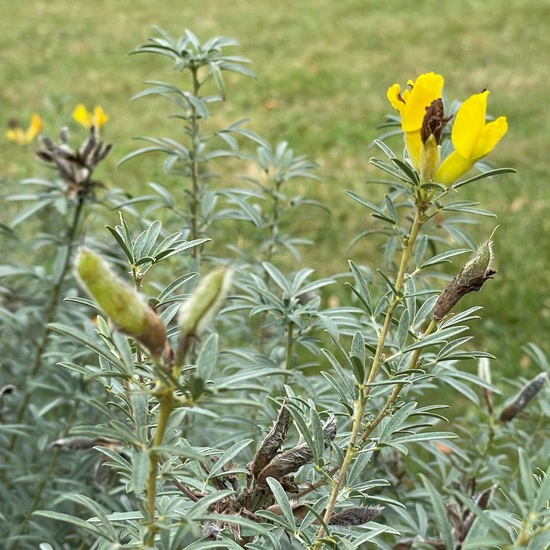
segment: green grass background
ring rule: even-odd
[[[371,140],[381,132],[377,127],[391,110],[385,92],[394,81],[402,84],[423,72],[435,71],[445,75],[448,99],[462,99],[489,87],[489,112],[507,116],[511,130],[489,159],[497,166],[513,166],[519,174],[465,188],[463,197],[478,201],[498,215],[498,221],[484,218],[474,232],[481,241],[500,223],[495,242],[498,274],[479,295],[469,296],[464,303],[484,305],[483,321],[475,325],[479,345],[498,356],[502,372],[536,374],[536,368],[521,360],[520,346],[532,340],[548,352],[550,259],[548,178],[547,171],[550,129],[547,95],[550,83],[550,1],[546,0],[362,0],[280,0],[276,3],[258,0],[185,0],[93,0],[21,0],[3,3],[0,25],[0,111],[4,128],[14,116],[25,122],[35,110],[47,120],[46,134],[54,134],[61,125],[68,123],[76,103],[101,104],[112,117],[104,135],[116,148],[99,175],[108,185],[143,191],[148,181],[171,184],[161,172],[162,159],[149,157],[115,168],[116,161],[137,147],[132,138],[138,135],[161,136],[174,131],[168,104],[148,99],[129,104],[129,98],[143,88],[142,81],[175,79],[168,60],[155,56],[128,56],[128,52],[154,34],[151,25],[159,25],[177,37],[188,27],[203,41],[215,35],[233,36],[242,42],[238,53],[252,59],[257,81],[236,76],[228,78],[228,101],[217,113],[213,123],[220,126],[242,117],[252,118],[249,127],[275,143],[287,139],[297,152],[309,155],[319,163],[324,182],[299,189],[329,204],[334,212],[329,216],[317,212],[298,224],[299,233],[322,243],[304,259],[324,276],[346,270],[346,258],[372,263],[379,255],[376,242],[364,240],[348,251],[348,242],[370,222],[368,213],[343,195],[346,188],[364,194],[370,192],[364,181],[376,175],[368,163]],[[2,197],[15,188],[18,179],[37,174],[41,170],[31,159],[35,146],[18,147],[0,136],[0,176]]]

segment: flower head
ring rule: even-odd
[[[44,120],[37,114],[33,114],[31,120],[29,128],[26,130],[20,127],[19,123],[15,120],[10,123],[10,127],[5,134],[7,138],[20,145],[25,145],[31,143],[38,135],[44,126]]]
[[[109,117],[101,106],[96,106],[93,112],[89,112],[83,104],[79,104],[74,111],[72,115],[75,120],[84,127],[89,128],[93,126],[100,129],[109,119]]]
[[[486,90],[481,93],[473,95],[462,104],[456,115],[452,131],[452,140],[455,150],[444,160],[435,176],[437,182],[447,185],[451,184],[470,169],[478,161],[490,153],[506,133],[508,128],[507,119],[502,116],[491,122],[486,123],[487,97],[490,91]]]
[[[399,84],[392,85],[388,91],[387,96],[392,106],[400,112],[402,119],[401,125],[405,136],[407,151],[412,164],[416,169],[420,169],[423,144],[421,134],[423,123],[427,108],[431,106],[434,101],[441,98],[444,81],[443,77],[432,72],[420,75],[415,82],[408,81],[409,88],[402,92]]]
[[[434,73],[427,73],[419,76],[415,82],[408,81],[409,88],[402,92],[398,83],[389,88],[387,95],[393,107],[400,112],[402,129],[405,134],[406,147],[409,159],[424,181],[432,180],[440,184],[450,185],[473,167],[475,163],[491,152],[509,128],[505,117],[500,117],[490,123],[486,122],[487,97],[489,93],[487,90],[472,96],[463,103],[456,114],[451,135],[455,150],[439,165],[439,144],[443,128],[449,121],[451,117],[444,117],[443,104],[441,98],[444,81],[442,76]]]

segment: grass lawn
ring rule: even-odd
[[[448,99],[463,99],[485,88],[490,89],[489,112],[507,116],[511,130],[489,159],[497,166],[513,166],[519,174],[465,188],[465,197],[498,214],[498,221],[486,218],[474,232],[481,241],[500,223],[495,242],[498,275],[479,295],[469,296],[463,306],[479,303],[485,307],[484,320],[476,325],[480,345],[500,358],[500,366],[511,375],[520,363],[527,377],[537,372],[521,359],[520,346],[532,340],[549,352],[550,302],[547,290],[550,285],[550,198],[546,166],[550,139],[550,117],[543,109],[550,80],[550,2],[521,0],[408,0],[381,1],[351,0],[281,0],[275,3],[252,0],[189,0],[185,1],[99,0],[88,2],[57,0],[6,2],[0,21],[0,110],[4,128],[13,117],[26,122],[34,111],[46,118],[46,135],[68,122],[76,103],[101,104],[111,116],[104,136],[116,146],[100,177],[109,185],[143,191],[149,181],[172,184],[162,172],[162,160],[149,157],[114,167],[118,159],[137,147],[132,138],[138,135],[161,136],[175,131],[168,104],[146,99],[130,104],[128,99],[143,88],[142,81],[177,79],[166,59],[155,56],[127,56],[129,52],[153,34],[152,24],[178,36],[188,27],[203,40],[216,35],[234,36],[242,42],[238,53],[252,59],[257,81],[236,76],[228,80],[228,103],[218,110],[213,123],[221,125],[243,117],[251,117],[250,128],[273,142],[288,140],[297,152],[309,155],[320,164],[323,183],[307,185],[301,190],[333,206],[331,216],[317,212],[300,225],[303,235],[322,243],[312,251],[305,251],[305,262],[327,276],[345,270],[347,257],[370,263],[379,253],[375,243],[364,240],[348,251],[348,242],[370,222],[367,213],[342,194],[347,188],[364,195],[371,192],[364,181],[377,175],[368,164],[370,142],[381,132],[377,127],[392,110],[386,98],[387,87],[432,70],[445,75]],[[34,145],[22,149],[1,137],[0,179],[3,183],[2,196],[14,189],[18,180],[41,172],[31,159]]]

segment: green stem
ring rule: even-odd
[[[37,346],[33,365],[26,379],[34,380],[42,365],[42,360],[47,347],[51,331],[49,325],[56,320],[58,308],[61,302],[60,298],[63,285],[66,275],[70,268],[74,243],[80,223],[83,207],[85,202],[84,197],[80,197],[77,203],[70,226],[67,228],[66,239],[67,253],[61,268],[58,279],[53,286],[49,302],[46,307],[47,312],[45,321],[42,328],[42,333]],[[16,423],[21,423],[24,418],[31,399],[31,393],[27,391],[19,409]],[[14,434],[11,440],[9,448],[10,452],[14,450],[18,439],[18,434]]]
[[[154,541],[158,528],[155,522],[156,492],[156,484],[160,459],[159,454],[156,449],[162,445],[170,416],[175,407],[174,395],[172,389],[166,389],[156,396],[159,398],[159,413],[155,435],[153,442],[153,448],[149,450],[150,467],[147,485],[147,508],[150,522],[149,529],[148,545],[154,547]]]
[[[294,323],[291,321],[288,326],[287,334],[286,351],[286,355],[285,366],[286,372],[284,376],[284,384],[287,384],[290,373],[291,375],[293,364],[293,339]]]
[[[403,286],[408,265],[423,222],[424,213],[427,205],[424,203],[417,206],[409,237],[402,237],[402,251],[400,264],[395,283],[395,295],[389,306],[381,329],[378,334],[377,345],[372,364],[366,384],[359,387],[360,395],[359,400],[354,402],[354,410],[351,433],[346,451],[338,477],[334,481],[329,501],[327,505],[323,519],[325,524],[328,523],[334,511],[341,488],[354,457],[360,448],[360,444],[366,440],[363,435],[359,441],[359,434],[372,383],[375,379],[384,361],[384,351],[393,316],[402,299],[400,295]],[[325,529],[321,527],[317,536],[317,540],[312,550],[320,550],[322,546],[321,538],[325,535]],[[401,387],[397,386],[392,394],[395,401]],[[378,424],[386,414],[385,407],[379,414]]]
[[[198,218],[198,214],[200,205],[199,164],[198,158],[200,143],[200,131],[197,111],[195,106],[191,103],[191,159],[190,174],[192,185],[192,197],[190,203],[191,240],[199,239]],[[193,82],[193,96],[198,97],[200,87],[200,83],[197,76],[197,68],[191,69]],[[199,247],[193,247],[192,252],[195,259],[200,259],[200,251]]]

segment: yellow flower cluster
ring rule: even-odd
[[[17,121],[13,121],[5,134],[8,139],[20,145],[25,145],[30,143],[37,137],[44,126],[44,120],[37,114],[33,114],[29,126],[26,130],[22,128]],[[87,128],[94,126],[99,129],[110,119],[101,106],[96,106],[92,112],[89,112],[83,104],[79,104],[71,115],[78,123]]]
[[[96,106],[93,112],[89,112],[83,104],[79,104],[74,111],[72,115],[75,120],[84,127],[89,128],[93,125],[97,128],[100,128],[110,119],[101,106]]]
[[[25,145],[30,143],[37,137],[44,126],[44,122],[38,114],[33,114],[28,129],[21,128],[17,122],[11,124],[5,135],[9,140],[13,141],[19,145]]]
[[[422,175],[429,174],[429,178],[438,183],[449,185],[453,183],[473,167],[475,163],[491,152],[507,131],[508,125],[505,117],[500,117],[491,122],[486,123],[487,97],[489,93],[487,90],[473,95],[462,103],[454,119],[451,135],[454,151],[439,164],[439,155],[433,155],[434,138],[422,139],[421,132],[425,119],[427,109],[436,101],[441,99],[444,82],[443,76],[433,73],[419,75],[415,82],[408,81],[409,88],[402,92],[398,83],[389,88],[387,96],[393,107],[400,112],[402,119],[402,129],[405,135],[406,148],[411,162]],[[437,159],[437,167],[426,168],[423,158]],[[423,150],[430,148],[429,155]]]

